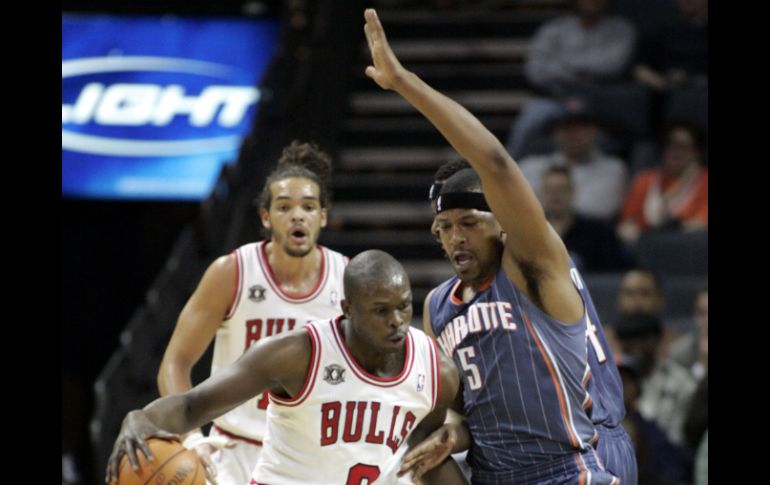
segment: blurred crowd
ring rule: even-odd
[[[707,281],[707,253],[687,245],[694,234],[707,239],[708,223],[708,0],[644,1],[645,12],[628,8],[628,15],[620,15],[622,3],[605,0],[574,0],[572,13],[542,24],[532,38],[524,68],[528,86],[533,94],[512,126],[506,145],[535,189],[554,228],[561,235],[575,262],[586,272],[622,271],[623,275],[617,293],[617,307],[613,320],[605,322],[623,378],[627,416],[624,424],[635,443],[639,464],[639,484],[707,483],[708,443],[708,286],[690,289],[691,318],[679,328],[665,324],[665,275],[643,265],[639,247],[657,239],[682,239],[669,257],[684,259],[698,253],[693,271]]]
[[[707,109],[708,105],[708,0],[676,0],[676,15],[654,27],[643,21],[656,18],[653,14],[628,18],[610,13],[610,0],[574,0],[574,13],[543,23],[532,38],[525,66],[525,77],[534,95],[525,105],[510,130],[507,147],[543,201],[546,213],[586,271],[633,267],[635,247],[641,235],[651,231],[700,232],[708,229]],[[587,234],[601,235],[601,242],[587,244]]]

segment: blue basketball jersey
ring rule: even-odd
[[[588,362],[587,331],[591,314],[585,312],[578,323],[567,325],[545,314],[510,282],[501,264],[494,280],[468,303],[463,303],[455,294],[461,281],[455,276],[436,288],[428,304],[432,328],[439,344],[446,354],[452,357],[464,376],[463,394],[466,414],[473,441],[468,457],[474,472],[522,471],[546,463],[574,457],[580,467],[581,452],[591,450],[598,437],[589,413],[593,401],[586,387],[592,375]]]
[[[593,403],[588,412],[593,424],[613,428],[620,425],[625,414],[622,383],[613,354],[606,339],[602,324],[590,294],[579,272],[571,261],[571,277],[585,304],[588,322],[587,332],[588,344],[588,361],[591,373],[588,377],[588,391],[591,396]]]
[[[587,316],[588,360],[591,373],[588,379],[587,388],[593,404],[587,411],[599,434],[599,441],[596,445],[599,462],[625,485],[637,485],[637,468],[635,452],[630,439],[621,424],[625,414],[622,381],[619,374],[614,357],[606,339],[602,325],[590,294],[578,271],[571,262],[571,277],[585,304]]]

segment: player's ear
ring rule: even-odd
[[[434,236],[438,244],[441,245],[441,241],[438,229],[438,225],[435,219],[433,220],[431,227],[431,232]]]
[[[321,211],[321,228],[325,228],[327,224],[328,218],[328,208],[322,208]]]
[[[341,301],[341,308],[343,313],[346,318],[350,318],[350,302],[345,298],[344,297]]]
[[[494,223],[496,229],[498,233],[498,239],[501,243],[505,244],[505,242],[507,238],[507,236],[505,232],[499,222],[495,219]]]
[[[271,229],[271,227],[269,219],[269,212],[265,209],[261,209],[260,212],[260,218],[262,222],[263,227],[267,229]]]

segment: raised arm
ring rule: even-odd
[[[496,217],[507,234],[508,242],[522,258],[531,259],[546,257],[560,250],[560,241],[557,234],[550,229],[541,206],[533,191],[517,166],[498,139],[474,116],[459,104],[430,87],[414,74],[402,67],[390,48],[381,25],[373,9],[367,9],[365,30],[374,65],[366,67],[366,74],[383,88],[396,91],[425,116],[442,134],[461,156],[467,159],[481,178],[485,196]]]
[[[458,153],[468,160],[480,177],[485,198],[506,234],[506,271],[518,286],[526,291],[535,278],[539,293],[535,299],[549,314],[563,321],[577,320],[582,312],[582,304],[579,295],[570,283],[568,254],[562,241],[547,221],[541,205],[523,174],[497,138],[474,116],[459,104],[430,87],[414,74],[403,68],[390,48],[379,20],[373,9],[367,9],[365,31],[374,64],[366,68],[366,75],[383,88],[396,91],[425,116],[442,134]]]
[[[130,411],[124,420],[108,464],[107,481],[117,476],[118,465],[122,454],[127,453],[132,467],[137,468],[136,448],[140,448],[147,458],[152,460],[152,455],[145,442],[148,437],[183,433],[207,423],[267,389],[294,394],[302,388],[309,368],[312,349],[309,337],[305,328],[261,340],[234,363],[185,393],[165,396],[154,401],[141,410]]]

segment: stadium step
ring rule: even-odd
[[[526,84],[524,73],[523,63],[519,61],[500,61],[480,62],[474,59],[464,62],[458,67],[458,61],[451,61],[433,62],[429,60],[410,63],[410,70],[416,74],[427,83],[440,91],[449,90],[456,91],[469,88],[480,89],[504,90],[516,86],[522,86]],[[359,64],[354,69],[355,76],[353,86],[354,91],[378,90],[379,89],[372,80],[365,75],[366,64]]]
[[[465,107],[474,114],[481,115],[491,113],[499,114],[504,113],[517,113],[530,95],[527,91],[519,90],[502,90],[498,91],[482,90],[447,91],[444,94]],[[350,98],[350,108],[352,113],[364,115],[382,113],[391,114],[395,113],[412,115],[417,112],[409,103],[396,93],[380,91],[378,92],[354,92]]]
[[[347,146],[367,146],[373,143],[387,145],[407,144],[411,146],[446,146],[446,140],[430,122],[421,116],[396,116],[387,118],[372,116],[348,118],[344,121],[342,127]],[[505,139],[512,123],[513,116],[492,114],[479,117],[483,124],[501,139]]]
[[[421,201],[394,202],[390,201],[366,200],[368,201],[342,202],[335,203],[333,211],[329,214],[330,224],[335,229],[353,227],[385,228],[396,227],[420,227],[427,231],[432,223],[433,216],[430,205]]]
[[[459,158],[459,154],[450,146],[446,145],[440,147],[378,146],[371,145],[367,147],[343,148],[337,160],[342,171],[379,170],[414,171],[425,170],[435,170],[445,161]]]

